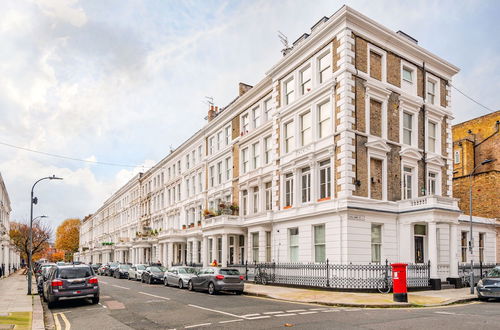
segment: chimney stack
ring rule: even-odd
[[[239,95],[240,97],[252,88],[253,86],[240,82],[239,85]]]
[[[207,115],[208,122],[209,122],[214,119],[216,115],[216,111],[214,110],[214,106],[212,105],[211,104],[208,112],[208,117]]]

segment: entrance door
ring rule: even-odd
[[[422,236],[416,236],[414,237],[415,249],[415,263],[424,263],[424,237]]]

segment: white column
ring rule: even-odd
[[[163,254],[162,252],[163,257],[161,261],[164,266],[167,267],[167,259],[168,261],[167,254],[167,243],[164,243],[163,246]]]
[[[208,236],[204,236],[203,238],[202,247],[202,259],[201,261],[203,265],[203,267],[207,267],[209,263],[208,248]]]
[[[4,258],[5,270],[5,274],[8,275],[10,274],[10,268],[9,270],[10,262],[9,256],[10,252],[10,249],[7,245],[4,250]]]
[[[436,224],[435,222],[432,222],[428,223],[428,246],[430,266],[430,279],[434,279],[438,278],[437,263],[438,258],[437,257],[437,241],[436,228]]]
[[[399,261],[405,263],[409,263],[413,262],[412,257],[411,259],[412,253],[412,245],[413,239],[411,235],[411,225],[409,224],[403,223],[399,225]]]
[[[452,278],[458,278],[458,224],[454,223],[452,223],[449,228],[450,230],[449,241],[450,239],[450,250],[449,261],[450,259],[449,265],[450,269],[449,272],[450,272],[449,276]]]
[[[262,230],[260,230],[259,233],[259,262],[266,262],[266,231]]]
[[[192,250],[192,262],[195,263],[199,263],[200,261],[198,259],[198,247],[199,243],[198,239],[196,239],[193,241]]]
[[[222,254],[221,252],[222,258],[221,263],[223,267],[227,267],[228,255],[228,236],[227,234],[223,234],[222,237]]]
[[[209,264],[213,262],[214,259],[217,259],[217,238],[216,236],[212,236],[212,255],[211,255],[209,260]],[[219,263],[222,261],[218,260],[216,261]]]
[[[173,263],[174,253],[174,247],[172,242],[169,242],[168,245],[168,267],[171,267]]]

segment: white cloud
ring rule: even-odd
[[[69,24],[79,27],[83,26],[87,21],[87,17],[85,11],[80,7],[74,7],[80,1],[76,0],[36,0],[36,2],[42,10],[43,13],[47,15],[55,18]]]

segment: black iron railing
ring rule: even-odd
[[[499,266],[500,266],[500,263],[497,264],[493,263],[484,263],[480,262],[478,263],[474,263],[473,266],[474,274],[475,278],[475,282],[479,281],[479,279],[481,279],[487,275],[494,267]],[[459,277],[468,276],[470,275],[471,268],[471,264],[469,263],[460,263],[458,267],[458,273]]]

